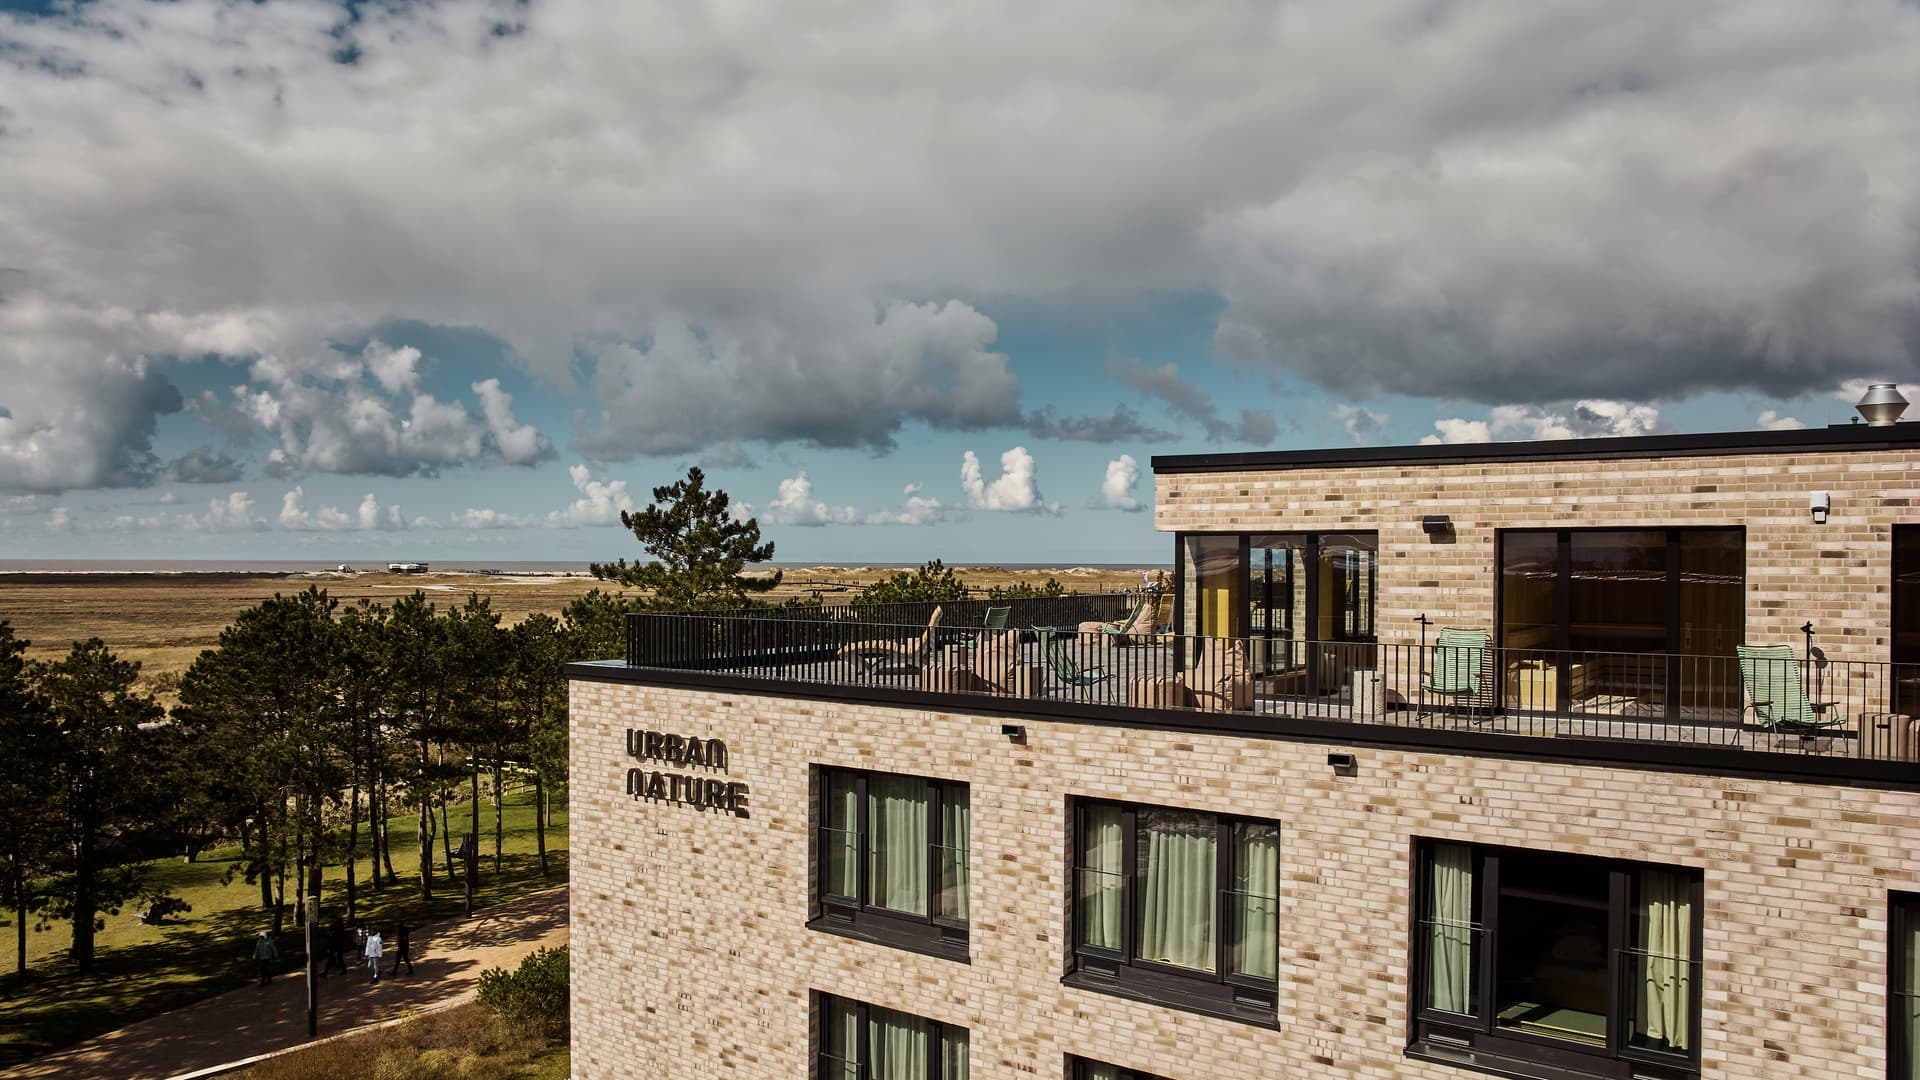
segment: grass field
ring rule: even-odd
[[[250,952],[254,935],[271,925],[271,916],[261,910],[258,884],[247,884],[236,871],[231,882],[223,882],[238,852],[215,848],[193,863],[170,859],[152,864],[153,879],[192,905],[192,912],[158,926],[143,926],[131,910],[106,918],[106,929],[98,935],[96,970],[82,977],[63,959],[71,929],[63,923],[29,935],[29,980],[24,990],[13,987],[12,913],[0,914],[0,949],[4,947],[4,977],[0,977],[0,1068],[137,1020],[247,983],[255,974]],[[475,904],[492,904],[568,880],[565,804],[558,802],[547,838],[551,876],[539,877],[529,789],[509,790],[505,802],[504,867],[496,876],[491,855],[492,803],[483,799],[480,877]],[[414,817],[392,818],[394,867],[402,882],[375,893],[368,888],[369,858],[361,858],[357,871],[359,916],[387,929],[400,922],[415,926],[461,914],[464,894],[446,874],[437,839],[435,897],[430,903],[419,899]],[[344,867],[328,867],[323,887],[323,925],[345,909]],[[280,942],[284,965],[292,970],[302,965],[301,939],[290,913],[295,884],[288,881],[289,916]],[[465,832],[463,805],[451,809],[453,832]]]
[[[387,1080],[563,1080],[570,1076],[570,1054],[567,1046],[551,1046],[544,1037],[516,1030],[489,1014],[477,1004],[469,1003],[427,1014],[390,1027],[360,1033],[281,1056],[238,1074],[243,1080],[338,1080],[353,1077],[377,1077]]]
[[[122,658],[141,661],[145,680],[183,673],[203,649],[213,646],[221,630],[241,611],[277,594],[294,594],[316,584],[347,604],[365,597],[388,603],[419,589],[441,608],[462,603],[471,591],[487,597],[509,626],[535,611],[557,615],[575,597],[606,583],[583,577],[452,574],[402,575],[382,573],[341,574],[322,572],[294,577],[214,574],[0,574],[0,618],[11,622],[17,635],[31,641],[30,657],[46,660],[64,655],[74,641],[98,635]],[[969,585],[979,589],[1022,583],[1038,585],[1053,575],[1071,590],[1087,593],[1114,591],[1139,584],[1141,571],[1102,569],[1028,570],[976,567],[956,569]],[[787,570],[782,586],[769,596],[774,602],[820,589],[828,603],[844,603],[861,587],[893,572],[866,567],[818,567]],[[615,549],[609,555],[637,554]]]

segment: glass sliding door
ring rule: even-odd
[[[1737,720],[1741,692],[1734,647],[1744,639],[1744,531],[1736,528],[1688,529],[1509,530],[1501,533],[1498,555],[1500,632],[1505,707],[1525,711],[1597,712],[1618,716]]]
[[[1259,681],[1258,693],[1267,696],[1336,696],[1348,692],[1354,672],[1376,667],[1376,620],[1379,579],[1378,539],[1375,533],[1188,535],[1182,538],[1181,593],[1177,600],[1184,635],[1248,638],[1250,667]],[[1187,654],[1190,663],[1196,649],[1190,641]]]
[[[1316,587],[1313,591],[1315,638],[1321,643],[1314,663],[1313,690],[1318,695],[1337,695],[1348,689],[1354,672],[1376,668],[1375,601],[1378,573],[1378,546],[1376,534],[1327,534],[1311,538],[1317,559]]]
[[[1256,675],[1298,682],[1303,691],[1306,666],[1306,640],[1311,636],[1307,608],[1306,538],[1302,536],[1255,536],[1250,539],[1249,553],[1250,601],[1249,624],[1252,669]]]
[[[1893,711],[1910,716],[1920,715],[1920,525],[1896,525],[1893,531],[1891,662],[1895,665],[1893,672],[1894,700]]]

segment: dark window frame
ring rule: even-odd
[[[1913,1075],[1916,1062],[1920,1057],[1920,1046],[1911,1045],[1907,1037],[1906,1017],[1902,1012],[1907,1008],[1920,1007],[1920,1001],[1910,1005],[1902,1001],[1906,994],[1902,989],[1913,966],[1920,965],[1920,955],[1902,955],[1901,947],[1920,920],[1920,893],[1889,892],[1888,944],[1887,1047],[1888,1075],[1891,1080]]]
[[[1093,1069],[1102,1066],[1117,1070],[1117,1080],[1167,1080],[1159,1075],[1131,1069],[1076,1055],[1068,1055],[1067,1080],[1093,1080]]]
[[[1694,867],[1474,843],[1445,838],[1415,837],[1412,846],[1408,1056],[1501,1075],[1577,1080],[1589,1078],[1636,1078],[1684,1080],[1701,1075],[1703,981],[1699,976],[1703,951],[1704,875]],[[1495,1024],[1501,892],[1501,861],[1530,858],[1579,859],[1609,874],[1608,936],[1607,1045],[1598,1048]],[[1691,1012],[1693,1046],[1685,1056],[1630,1046],[1626,1041],[1630,979],[1623,965],[1631,947],[1636,874],[1643,869],[1686,874],[1691,880],[1691,941],[1694,949]],[[1474,858],[1476,942],[1471,985],[1475,1015],[1432,1010],[1422,1004],[1430,963],[1428,935],[1422,932],[1430,911],[1431,855],[1440,844],[1468,847]]]
[[[1188,603],[1187,543],[1195,538],[1236,539],[1242,599],[1231,613],[1232,638],[1252,639],[1251,609],[1258,588],[1263,597],[1272,597],[1271,567],[1254,567],[1251,541],[1256,537],[1278,537],[1300,540],[1304,582],[1288,581],[1284,587],[1286,640],[1297,643],[1369,645],[1378,643],[1380,532],[1376,529],[1266,530],[1220,532],[1201,530],[1175,532],[1175,591],[1172,618],[1177,633],[1184,633]],[[1373,557],[1362,572],[1350,564],[1340,570],[1354,582],[1354,603],[1341,605],[1327,614],[1336,631],[1323,643],[1309,636],[1322,618],[1320,576],[1323,541],[1328,537],[1371,537]],[[1303,590],[1306,636],[1295,637],[1300,630],[1290,615],[1295,588]],[[1317,682],[1318,651],[1309,649],[1304,656],[1309,684]],[[1188,664],[1187,649],[1176,649],[1176,663],[1183,671]],[[1275,625],[1269,621],[1264,636],[1273,640]],[[1364,589],[1358,584],[1364,576]]]
[[[814,1076],[819,1080],[871,1080],[871,1062],[867,1061],[869,1009],[878,1008],[914,1017],[928,1026],[928,1058],[925,1075],[928,1080],[944,1080],[941,1051],[946,1033],[955,1032],[968,1036],[970,1057],[970,1029],[887,1006],[877,1006],[862,1000],[815,990],[812,992],[815,1021],[814,1027],[816,1044]],[[848,1078],[844,1069],[836,1070],[829,1064],[824,1026],[830,1005],[834,1000],[855,1009],[860,1035],[857,1044],[862,1059],[855,1063],[855,1078]]]
[[[1234,826],[1242,824],[1281,828],[1278,820],[1100,798],[1074,798],[1070,808],[1071,832],[1068,860],[1071,894],[1067,912],[1071,967],[1062,982],[1075,987],[1109,993],[1212,1016],[1277,1027],[1278,979],[1264,980],[1229,972],[1229,899],[1234,878]],[[1216,837],[1215,894],[1215,971],[1207,973],[1136,957],[1138,873],[1138,811],[1161,809],[1202,814],[1215,818]],[[1122,947],[1116,951],[1080,943],[1080,920],[1087,811],[1091,806],[1116,806],[1122,813],[1122,864],[1124,872],[1120,919]],[[1280,875],[1276,868],[1275,889],[1277,936]]]
[[[969,962],[969,922],[933,914],[933,898],[939,894],[940,850],[944,845],[942,808],[950,790],[958,789],[970,792],[967,782],[882,770],[866,770],[820,765],[814,767],[814,850],[810,929],[962,962]],[[868,780],[877,776],[918,780],[928,785],[928,915],[922,916],[871,905],[868,899]],[[855,787],[858,896],[849,899],[827,895],[829,844],[825,834],[829,828],[831,781],[836,774],[852,779]],[[969,835],[968,881],[970,885],[971,844]]]
[[[1571,544],[1573,535],[1614,532],[1661,532],[1665,534],[1665,583],[1663,598],[1664,649],[1646,655],[1665,658],[1665,685],[1670,688],[1682,685],[1682,656],[1677,644],[1681,636],[1682,605],[1678,586],[1681,574],[1681,537],[1689,533],[1719,533],[1738,537],[1741,560],[1741,584],[1743,599],[1747,582],[1747,527],[1743,525],[1702,525],[1680,526],[1652,524],[1640,526],[1630,525],[1502,528],[1495,530],[1493,618],[1496,648],[1505,656],[1509,651],[1505,614],[1506,542],[1510,536],[1552,536],[1555,542],[1554,593],[1554,639],[1547,651],[1556,656],[1556,701],[1539,703],[1561,714],[1569,710],[1572,681],[1565,666],[1571,662],[1572,577]],[[1669,691],[1664,697],[1668,718],[1679,717],[1681,697]],[[1747,613],[1743,601],[1733,639],[1743,640]]]

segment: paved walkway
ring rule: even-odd
[[[117,1078],[161,1080],[307,1042],[304,977],[296,973],[277,977],[269,987],[238,989],[169,1013],[161,1014],[0,1073],[7,1080],[54,1078]],[[429,1006],[448,1004],[474,992],[481,972],[494,967],[512,968],[533,950],[568,942],[568,888],[563,886],[484,909],[473,918],[433,924],[411,933],[416,972],[369,982],[363,966],[344,977],[337,973],[319,982],[319,1030],[322,1038],[398,1017]]]

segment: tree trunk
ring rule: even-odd
[[[536,769],[534,775],[533,810],[534,815],[539,873],[544,880],[549,874],[545,835],[546,827],[546,817],[544,810],[545,787],[541,772]]]
[[[285,906],[285,869],[284,858],[276,859],[275,875],[276,887],[272,930],[276,937],[281,934],[284,928]]]
[[[448,792],[442,795],[440,802],[441,843],[451,881],[454,874],[450,825],[447,803],[450,796],[451,787]]]
[[[350,923],[354,920],[356,911],[356,874],[359,815],[360,774],[357,761],[354,766],[349,801],[350,815],[348,845],[345,857],[345,885],[347,918]]]
[[[425,791],[425,779],[429,765],[427,743],[422,739],[421,746],[420,771],[421,789],[413,792],[419,804],[418,838],[419,842],[419,867],[422,899],[431,899],[432,893],[433,860],[432,841],[432,807]]]
[[[256,864],[261,892],[261,906],[263,915],[273,916],[275,908],[272,894],[269,848],[269,831],[263,813],[259,820],[258,853]]]
[[[24,985],[27,975],[26,951],[27,947],[27,902],[25,869],[21,858],[17,857],[13,862],[14,872],[10,892],[15,914],[17,957],[16,962],[16,978],[19,985]]]
[[[503,843],[503,772],[501,760],[496,755],[493,765],[493,791],[495,807],[495,871],[497,876],[502,875],[503,857],[502,853]]]
[[[480,793],[479,784],[480,772],[478,756],[476,752],[470,759],[471,774],[471,783],[470,832],[472,846],[477,849],[480,823]],[[477,864],[477,850],[475,850],[471,862]]]

